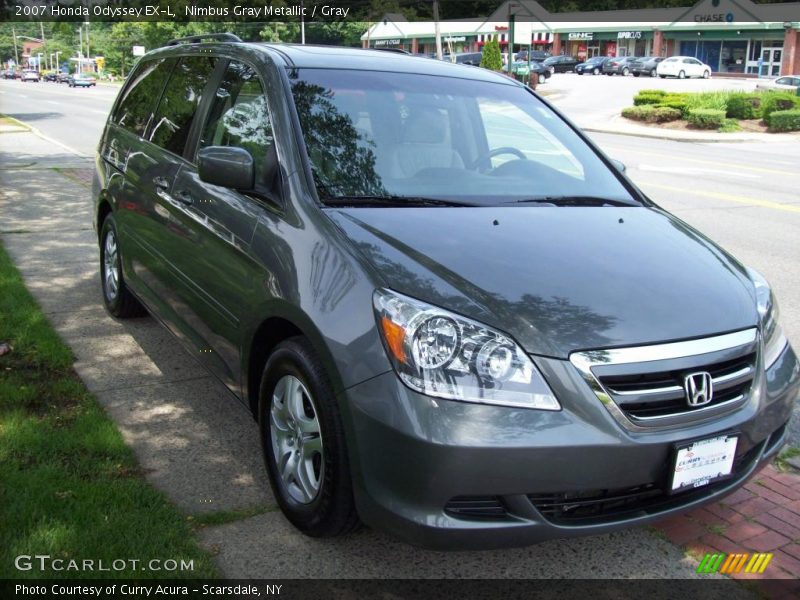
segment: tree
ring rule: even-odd
[[[499,43],[495,38],[485,43],[483,50],[483,53],[480,66],[487,69],[495,71],[502,71],[502,60]]]

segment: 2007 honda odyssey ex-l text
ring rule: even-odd
[[[442,548],[481,548],[518,545],[642,524],[716,500],[738,488],[780,449],[800,383],[800,366],[778,323],[778,308],[767,282],[694,229],[655,205],[577,129],[536,94],[509,78],[478,68],[371,50],[243,43],[224,34],[175,42],[142,58],[119,94],[99,146],[94,183],[104,302],[115,317],[153,314],[247,406],[259,423],[263,454],[275,495],[286,517],[308,536],[339,536],[363,521],[420,545]]]

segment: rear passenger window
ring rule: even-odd
[[[180,58],[165,89],[154,117],[149,139],[159,146],[178,155],[182,155],[195,114],[198,109],[204,89],[213,72],[217,59],[205,56],[198,57],[184,57]]]
[[[275,159],[275,153],[268,152],[274,141],[266,97],[259,78],[253,68],[243,63],[232,61],[228,66],[213,100],[209,115],[201,136],[199,147],[216,146],[240,147],[246,149],[253,156],[256,172],[256,187],[271,187],[272,182],[265,181],[265,173],[269,171],[267,161]]]
[[[121,99],[114,118],[114,122],[139,136],[143,136],[156,103],[160,96],[167,78],[174,63],[174,59],[158,60],[143,64],[125,91]]]

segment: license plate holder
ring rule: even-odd
[[[739,435],[732,433],[697,440],[675,446],[673,455],[669,494],[673,494],[700,488],[719,481],[732,477],[733,466]]]

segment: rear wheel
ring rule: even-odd
[[[640,75],[640,73],[636,72],[634,72],[633,75],[638,78]]]
[[[666,75],[660,75],[660,78],[664,79],[665,77],[666,79]]]
[[[140,317],[146,315],[146,310],[132,294],[125,283],[122,271],[122,258],[115,221],[112,215],[108,215],[102,224],[100,242],[100,258],[101,280],[104,304],[109,313],[118,318],[127,318]]]
[[[541,72],[538,76],[538,80],[539,84],[544,84],[546,81],[546,76],[542,73]]]
[[[271,355],[264,369],[259,394],[258,412],[262,450],[272,488],[281,509],[289,521],[302,532],[312,537],[332,537],[346,534],[357,526],[359,522],[355,507],[343,428],[334,392],[320,360],[306,338],[294,337],[279,344]]]
[[[678,75],[678,78],[681,79],[685,79],[686,77],[685,71],[681,70]]]
[[[653,76],[653,78],[657,76],[657,71],[654,67],[654,69],[651,69],[650,73],[649,73],[652,78]]]
[[[593,72],[593,75],[597,75],[600,74],[600,69],[598,68],[594,68],[592,72]]]
[[[628,68],[623,68],[622,73],[621,72],[622,76],[623,76],[627,77],[629,73],[630,72]]]

